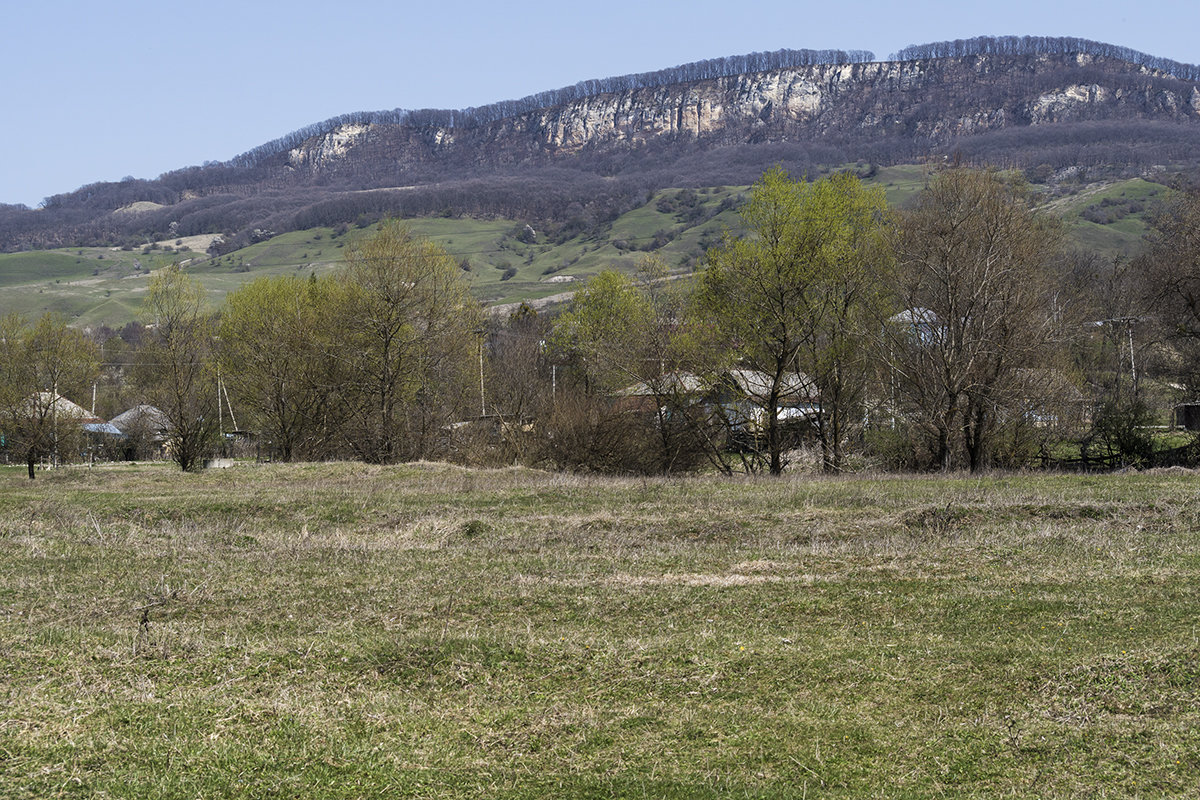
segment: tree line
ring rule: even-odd
[[[868,50],[806,49],[782,49],[773,51],[703,60],[655,71],[581,81],[571,86],[536,93],[527,97],[463,109],[436,109],[367,111],[344,114],[302,128],[230,159],[225,165],[250,168],[281,153],[289,152],[311,138],[324,136],[347,125],[398,125],[418,128],[471,129],[546,108],[566,105],[604,94],[654,88],[695,81],[719,79],[759,72],[815,66],[874,62],[875,54]],[[1200,80],[1200,66],[1174,61],[1129,48],[1075,37],[1007,36],[963,39],[908,46],[888,57],[891,61],[974,57],[982,55],[1026,56],[1083,54],[1128,62],[1190,81]]]
[[[603,94],[662,87],[687,82],[718,79],[759,72],[814,66],[866,63],[876,60],[873,52],[865,50],[809,49],[785,49],[703,60],[661,70],[581,81],[571,86],[536,93],[527,97],[458,110],[446,109],[393,110],[352,112],[304,127],[228,160],[224,165],[249,168],[295,148],[312,138],[324,136],[347,125],[398,125],[418,128],[467,129],[482,127],[506,119],[542,109],[566,105]],[[893,61],[974,57],[982,55],[1026,56],[1083,54],[1123,61],[1192,81],[1200,80],[1200,66],[1174,61],[1129,48],[1075,37],[1007,36],[953,40],[909,46],[888,57]]]
[[[374,464],[425,458],[620,472],[665,472],[694,469],[782,472],[797,452],[813,452],[818,468],[835,473],[865,462],[905,469],[980,469],[1056,463],[1065,447],[1096,466],[1140,462],[1153,455],[1148,425],[1178,397],[1171,385],[1200,385],[1200,190],[1181,185],[1157,219],[1142,258],[1108,263],[1064,250],[1060,225],[1042,212],[1020,174],[952,165],[934,173],[913,207],[899,213],[850,173],[806,182],[775,167],[760,177],[740,210],[742,228],[711,247],[697,273],[677,274],[649,256],[636,276],[606,270],[592,278],[560,314],[523,307],[505,319],[486,315],[470,294],[464,271],[451,256],[394,221],[348,251],[342,270],[326,277],[266,276],[235,290],[215,312],[198,283],[177,266],[151,277],[143,324],[93,340],[52,314],[31,323],[13,314],[0,321],[0,433],[6,458],[27,464],[79,454],[84,444],[59,396],[79,396],[106,379],[129,401],[156,406],[166,450],[182,469],[193,470],[249,432],[258,455],[283,459],[357,458]]]
[[[1085,55],[1123,61],[1172,75],[1183,80],[1194,81],[1200,80],[1200,66],[1150,55],[1130,48],[1074,37],[1020,36],[984,37],[950,40],[906,47],[890,56],[891,61],[901,61],[943,58],[963,58],[987,55],[1020,56],[1059,55]]]
[[[161,421],[157,434],[166,452],[184,470],[198,470],[207,458],[227,448],[239,413],[270,452],[284,459],[354,457],[377,463],[423,457],[434,452],[444,427],[459,416],[482,333],[482,310],[470,294],[458,263],[437,246],[414,237],[400,223],[386,223],[373,237],[348,249],[343,269],[329,278],[265,277],[240,288],[217,313],[209,308],[203,287],[177,266],[165,268],[151,278],[144,310],[145,324],[117,359],[105,366],[98,344],[65,324],[61,316],[48,314],[32,325],[17,315],[5,316],[0,327],[0,424],[6,456],[32,465],[40,459],[79,456],[81,415],[57,400],[68,395],[78,396],[96,382],[103,367],[117,372],[124,396],[154,407]]]
[[[1182,188],[1158,218],[1145,256],[1108,263],[1065,249],[1060,223],[1044,214],[1019,174],[952,166],[934,175],[911,209],[890,211],[880,194],[844,174],[805,184],[772,169],[756,184],[741,214],[746,231],[709,251],[706,265],[694,281],[653,282],[609,273],[591,282],[552,328],[586,395],[628,397],[631,385],[648,415],[640,462],[664,469],[702,461],[725,471],[749,467],[779,473],[798,443],[814,448],[820,468],[837,472],[862,459],[906,469],[978,469],[1060,463],[1065,458],[1095,466],[1145,462],[1155,451],[1150,425],[1166,423],[1174,401],[1195,399],[1179,386],[1197,386],[1200,253],[1200,191]],[[628,416],[609,414],[610,423],[629,429]],[[592,419],[605,419],[602,403]]]

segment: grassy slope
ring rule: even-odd
[[[48,311],[60,312],[84,324],[103,320],[118,325],[134,318],[146,285],[148,272],[170,263],[193,261],[203,254],[154,252],[149,254],[108,248],[72,248],[59,250],[0,255],[0,313],[17,312],[35,316]]]
[[[0,722],[0,795],[7,797],[547,797],[969,797],[1196,796],[1200,771],[1200,591],[1200,508],[1193,474],[737,480],[607,480],[435,466],[245,465],[191,477],[155,465],[64,471],[27,483],[16,470],[0,473]]]
[[[0,312],[18,311],[33,316],[52,310],[62,312],[82,325],[102,323],[117,326],[136,318],[150,271],[172,262],[183,262],[211,290],[213,305],[219,305],[226,293],[252,278],[267,274],[325,272],[337,267],[347,242],[370,232],[355,229],[337,238],[329,228],[287,233],[210,262],[202,253],[143,252],[92,248],[0,255]],[[711,219],[689,223],[685,216],[658,211],[658,199],[677,195],[677,190],[663,190],[642,207],[625,214],[601,235],[552,242],[540,231],[535,241],[526,245],[516,238],[524,224],[514,220],[412,219],[412,229],[441,243],[453,256],[470,262],[472,284],[477,297],[490,303],[530,300],[573,290],[582,281],[604,268],[634,270],[658,231],[671,231],[675,238],[657,253],[673,268],[688,269],[701,258],[705,244],[717,241],[724,229],[737,227],[736,213],[728,210]],[[1161,195],[1162,187],[1138,179],[1112,184],[1088,186],[1048,202],[1047,209],[1062,216],[1075,243],[1108,256],[1135,254],[1145,230],[1145,213],[1129,216],[1106,226],[1080,219],[1082,210],[1109,197],[1145,200],[1148,205]],[[882,168],[869,182],[884,187],[890,205],[902,207],[916,196],[925,180],[926,168],[914,165]],[[724,200],[739,197],[746,187],[717,187],[700,191],[701,207],[714,212]],[[574,278],[574,283],[549,282],[551,276]],[[516,273],[503,280],[507,267]]]
[[[1161,185],[1138,179],[1133,179],[1110,184],[1087,186],[1048,203],[1048,211],[1061,215],[1073,242],[1083,249],[1096,251],[1107,256],[1133,257],[1139,252],[1147,227],[1147,221],[1155,204],[1166,197],[1166,189]],[[1147,210],[1107,224],[1098,224],[1082,218],[1080,214],[1090,206],[1099,204],[1107,199],[1141,201]]]

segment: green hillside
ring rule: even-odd
[[[421,218],[408,221],[414,232],[438,242],[468,270],[475,294],[489,304],[529,301],[570,292],[604,268],[632,270],[651,253],[675,270],[690,271],[702,263],[704,251],[738,224],[736,208],[747,187],[669,189],[653,193],[646,203],[597,230],[573,229],[569,224],[558,230],[537,230],[515,219]],[[77,248],[0,255],[0,312],[18,312],[34,316],[50,310],[63,313],[80,325],[121,325],[137,317],[151,271],[178,262],[211,291],[214,306],[244,282],[263,275],[325,273],[338,267],[348,244],[371,233],[374,227],[342,229],[321,228],[285,233],[214,259],[203,252],[165,242],[137,249]],[[1137,253],[1151,212],[1166,190],[1161,185],[1135,179],[1110,183],[1036,188],[1047,198],[1045,208],[1062,218],[1075,245],[1108,257]],[[903,208],[919,193],[928,173],[924,166],[912,165],[872,169],[862,163],[843,166],[865,175],[866,182],[883,187],[891,206]]]

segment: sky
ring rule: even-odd
[[[581,80],[656,70],[703,59],[790,48],[871,50],[881,59],[908,45],[986,35],[1074,36],[1115,44],[1186,63],[1200,63],[1200,1],[1158,0],[1154,3],[1005,0],[981,5],[953,2],[758,0],[692,0],[676,3],[630,0],[579,3],[534,1],[511,4],[465,0],[443,3],[372,0],[345,2],[226,0],[180,3],[175,0],[0,0],[0,191],[0,202],[37,206],[44,198],[95,182],[154,177],[171,170],[229,158],[302,127],[343,113],[401,108],[466,108],[571,85]]]

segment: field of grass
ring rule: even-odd
[[[15,468],[0,476],[0,797],[840,797],[1195,797],[1200,790],[1200,486],[1188,471],[1094,476],[891,477],[748,479],[607,479],[419,464],[407,466],[240,464],[231,469],[184,476],[163,465],[64,469],[27,482]]]
[[[424,218],[408,221],[413,231],[442,245],[452,256],[467,263],[473,293],[488,304],[534,300],[575,290],[598,271],[609,268],[632,272],[651,251],[671,268],[684,273],[702,262],[704,253],[727,229],[738,230],[736,204],[748,187],[720,187],[698,189],[690,205],[680,206],[681,189],[664,189],[602,230],[567,238],[552,237],[537,230],[531,238],[522,234],[525,222],[504,219]],[[15,311],[34,317],[50,310],[64,313],[78,325],[107,324],[116,328],[138,316],[150,272],[169,263],[182,263],[209,291],[213,307],[219,306],[228,292],[261,275],[326,273],[340,266],[346,245],[374,231],[354,227],[338,236],[331,227],[285,233],[213,260],[200,251],[134,250],[80,248],[0,255],[0,313]],[[1135,255],[1140,249],[1149,212],[1163,193],[1163,186],[1136,179],[1084,186],[1046,203],[1045,210],[1063,218],[1072,243],[1106,257]],[[918,164],[879,168],[866,183],[883,186],[890,206],[902,209],[914,199],[927,180],[928,169]],[[1080,216],[1090,207],[1105,203],[1122,210],[1120,218],[1101,225]],[[866,164],[848,164],[844,168],[863,171]],[[1144,210],[1127,214],[1132,202]]]
[[[284,233],[213,260],[201,252],[123,250],[103,248],[65,249],[34,253],[0,254],[0,313],[19,312],[35,318],[48,310],[63,313],[77,325],[107,324],[115,328],[138,317],[152,269],[178,262],[208,290],[211,304],[218,308],[227,294],[257,276],[285,274],[325,274],[341,266],[346,245],[374,232],[373,226],[365,229],[352,228],[339,236],[331,227]],[[475,295],[487,303],[505,303],[542,298],[574,289],[602,269],[615,268],[633,272],[660,230],[672,233],[671,240],[655,252],[673,268],[684,269],[702,256],[704,243],[716,241],[725,227],[736,225],[736,215],[730,210],[715,214],[721,202],[741,191],[737,188],[719,187],[703,191],[699,205],[715,213],[693,222],[656,209],[657,198],[678,193],[667,189],[645,206],[618,219],[603,235],[587,234],[552,242],[544,232],[536,232],[531,242],[520,241],[524,223],[505,219],[423,218],[406,221],[415,233],[441,244],[453,257],[470,265],[469,278]],[[569,282],[548,281],[549,277],[571,278]]]
[[[1164,186],[1139,179],[1130,179],[1117,182],[1084,186],[1075,192],[1055,199],[1046,205],[1047,211],[1061,216],[1071,241],[1078,247],[1110,257],[1120,256],[1128,258],[1137,255],[1141,250],[1149,219],[1167,192]],[[1106,223],[1100,223],[1084,218],[1083,214],[1090,208],[1099,207],[1106,203],[1126,209],[1118,218]],[[1136,204],[1137,211],[1130,213],[1128,204]]]
[[[930,169],[924,165],[900,165],[880,168],[875,176],[867,183],[883,186],[889,207],[900,209],[908,207],[924,187],[930,176]]]
[[[601,234],[582,234],[562,240],[552,240],[537,230],[532,241],[522,242],[518,236],[524,225],[513,222],[494,222],[491,239],[478,236],[479,224],[466,220],[413,220],[412,229],[442,244],[456,258],[467,258],[471,264],[471,281],[475,295],[488,302],[507,303],[532,300],[577,289],[590,277],[607,268],[633,272],[651,250],[672,269],[688,270],[703,258],[704,244],[718,241],[723,230],[738,224],[734,210],[719,211],[723,202],[744,192],[744,187],[716,187],[697,191],[696,216],[659,210],[659,200],[680,195],[679,189],[658,192],[646,204],[619,217]],[[443,222],[442,230],[429,223]],[[655,245],[658,237],[666,244]]]
[[[0,255],[0,313],[19,312],[35,318],[48,311],[60,312],[82,325],[104,322],[118,326],[135,318],[147,285],[149,273],[170,263],[192,264],[205,255],[193,252],[169,252],[158,250],[147,253],[136,250],[92,247],[5,254]]]

